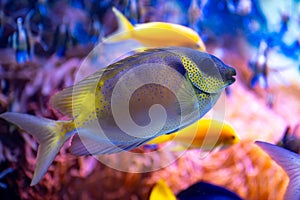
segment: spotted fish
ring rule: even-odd
[[[37,159],[37,165],[31,185],[37,184],[44,175],[65,141],[72,137],[71,152],[75,155],[95,155],[116,153],[133,149],[161,135],[172,133],[193,123],[199,119],[213,107],[224,88],[236,81],[233,77],[236,73],[234,69],[226,65],[213,55],[182,47],[170,47],[157,49],[148,49],[121,60],[97,71],[71,87],[65,89],[52,97],[50,101],[51,105],[59,111],[70,118],[70,120],[52,120],[19,113],[5,112],[0,117],[16,125],[34,136],[39,144]]]

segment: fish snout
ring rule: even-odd
[[[224,82],[228,83],[228,85],[229,85],[235,82],[235,80],[236,80],[234,76],[236,76],[236,70],[234,68],[230,67],[229,68],[227,73],[226,73],[224,78]]]

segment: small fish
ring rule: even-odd
[[[133,149],[161,135],[174,132],[191,124],[198,120],[213,107],[224,88],[233,83],[236,74],[235,69],[228,66],[213,55],[183,47],[170,47],[158,49],[149,49],[128,57],[97,71],[71,87],[65,89],[52,97],[50,102],[53,107],[72,119],[67,121],[60,120],[56,121],[24,114],[8,112],[1,114],[0,117],[18,126],[35,137],[39,144],[37,160],[37,165],[31,185],[38,183],[45,173],[64,143],[72,136],[71,153],[78,156],[85,155],[95,155],[116,153]]]
[[[65,22],[62,24],[57,26],[56,30],[55,31],[54,40],[52,48],[54,50],[56,50],[56,55],[59,57],[64,57],[68,48],[71,39],[71,35],[68,24]]]
[[[36,4],[37,9],[41,15],[43,17],[47,17],[49,13],[48,8],[48,3],[47,1],[49,0],[38,0],[37,4],[36,2],[37,6]]]
[[[288,24],[290,20],[290,16],[289,13],[285,12],[281,13],[281,26],[280,30],[278,34],[278,37],[282,39],[285,34],[288,30]]]
[[[6,176],[8,174],[13,172],[15,170],[11,168],[8,168],[4,170],[0,173],[0,180]],[[0,182],[0,186],[1,188],[6,189],[7,187],[8,186],[4,183]]]
[[[19,17],[17,20],[17,30],[13,35],[12,39],[13,43],[13,48],[15,49],[16,57],[16,61],[19,63],[23,63],[29,60],[30,58],[30,46],[28,34],[26,29],[23,24],[23,18]]]
[[[133,39],[136,40],[146,47],[155,47],[178,46],[187,47],[201,51],[205,51],[205,46],[202,40],[198,34],[193,30],[187,27],[177,24],[162,22],[152,22],[140,24],[133,26],[120,11],[113,7],[113,11],[117,19],[119,28],[116,33],[110,36],[103,41],[106,42],[116,42],[129,39]]]
[[[299,125],[297,125],[294,130],[295,131],[291,131],[291,128],[289,127],[286,128],[284,135],[280,142],[277,143],[277,145],[286,149],[294,152],[299,154],[300,152],[300,138],[298,138],[295,134],[296,131],[299,127]]]
[[[99,20],[97,19],[93,19],[91,24],[90,37],[90,41],[95,44],[103,37],[103,26]]]
[[[201,181],[194,184],[186,189],[182,191],[177,194],[177,198],[163,179],[160,179],[155,185],[152,190],[150,196],[149,200],[161,200],[165,199],[170,200],[177,200],[175,199],[184,200],[199,200],[197,199],[206,200],[215,200],[219,199],[226,200],[242,200],[238,195],[232,192],[225,188],[205,182]]]
[[[300,155],[293,152],[269,143],[258,141],[254,142],[261,148],[279,165],[283,168],[289,177],[290,179],[284,198],[286,200],[299,200],[300,198]]]
[[[202,19],[203,21],[203,15],[201,7],[200,8],[201,4],[198,0],[191,0],[187,15],[188,15],[188,20],[190,28],[191,27],[199,33],[201,31],[199,27],[199,24]]]
[[[189,149],[200,148],[204,150],[209,150],[213,148],[220,147],[228,147],[239,142],[240,138],[239,137],[233,128],[233,127],[226,123],[220,121],[209,119],[200,119],[195,123],[185,128],[180,130],[175,133],[160,136],[149,142],[146,144],[158,144],[170,141],[174,141]]]
[[[138,0],[128,0],[127,4],[125,8],[125,14],[132,24],[135,24],[139,22],[140,20],[140,9],[141,11]]]
[[[253,88],[257,85],[257,82],[263,89],[267,89],[269,88],[268,83],[268,67],[267,63],[268,57],[269,47],[267,43],[263,40],[260,43],[255,60],[249,62],[249,66],[253,73],[253,75],[250,82],[250,87]]]

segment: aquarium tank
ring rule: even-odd
[[[2,0],[0,7],[0,199],[75,199],[132,200],[195,199],[296,200],[300,198],[300,0],[93,0],[89,1],[81,0]]]

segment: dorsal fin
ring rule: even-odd
[[[130,39],[132,35],[131,35],[134,30],[134,27],[128,20],[119,10],[114,7],[113,6],[112,10],[114,13],[118,23],[118,29],[111,35],[103,40],[105,43],[118,42],[125,40]]]
[[[135,28],[133,26],[129,21],[117,8],[113,7],[112,10],[114,13],[118,22],[118,29],[116,33],[119,33],[125,31],[131,31]]]

